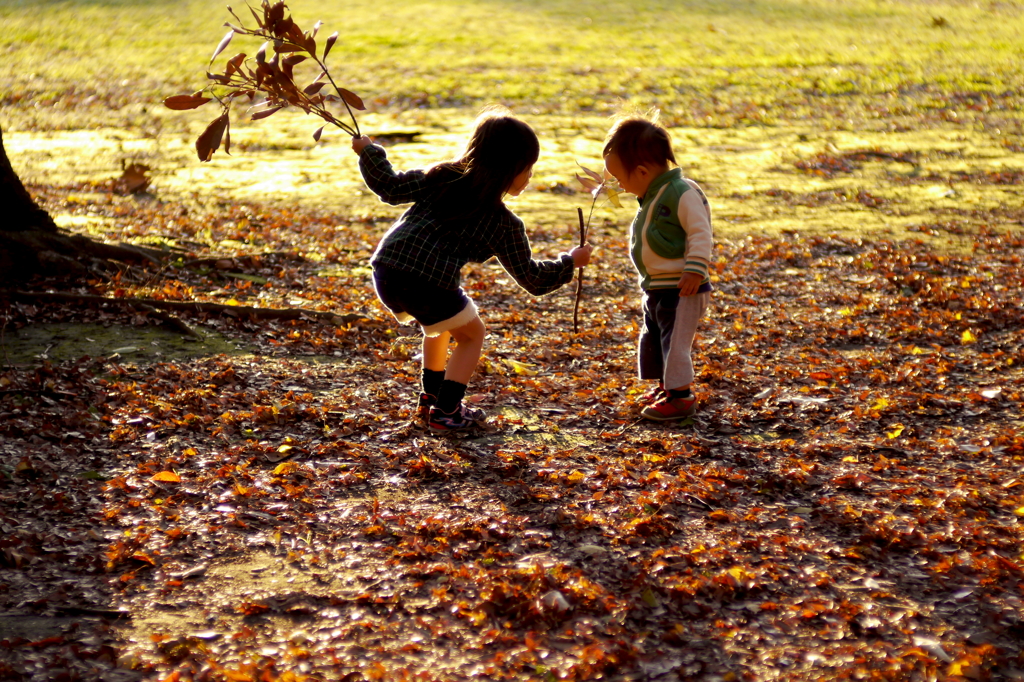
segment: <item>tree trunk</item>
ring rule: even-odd
[[[58,228],[50,215],[35,202],[13,169],[3,144],[2,129],[0,129],[0,223],[0,284],[8,285],[22,283],[36,276],[76,279],[112,269],[110,261],[133,262],[155,262],[154,254],[131,246],[105,244],[77,235],[67,233]]]

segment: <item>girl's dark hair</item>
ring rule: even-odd
[[[607,156],[612,153],[617,155],[627,173],[632,173],[639,165],[649,165],[658,166],[671,164],[677,165],[671,144],[671,139],[666,129],[649,119],[638,116],[629,116],[616,121],[607,135],[603,155]]]
[[[492,108],[484,111],[477,119],[475,129],[462,156],[454,161],[438,164],[427,171],[428,178],[441,180],[443,184],[435,204],[447,218],[460,218],[498,207],[517,176],[535,164],[539,156],[539,141],[533,129],[527,124],[515,118],[504,108]]]

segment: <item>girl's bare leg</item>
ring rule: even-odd
[[[434,337],[424,336],[422,344],[423,360],[423,368],[435,371],[444,371],[448,360],[448,351],[451,335],[449,332],[444,332]]]
[[[476,317],[470,322],[463,326],[450,331],[451,336],[455,339],[456,345],[452,352],[447,364],[445,379],[463,384],[468,384],[470,378],[475,370],[480,358],[486,330],[480,318]],[[427,357],[425,339],[424,344],[424,362]]]

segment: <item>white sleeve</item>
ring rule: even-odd
[[[692,189],[681,196],[678,208],[678,219],[686,234],[686,246],[684,272],[693,272],[707,279],[713,244],[713,236],[710,207],[703,192],[696,183],[686,180]]]

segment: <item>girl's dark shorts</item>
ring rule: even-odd
[[[373,265],[373,278],[375,290],[380,301],[401,322],[408,322],[413,318],[425,328],[440,326],[443,322],[457,318],[469,307],[475,308],[471,300],[461,288],[453,289],[445,289],[425,280],[422,276],[382,265]]]

